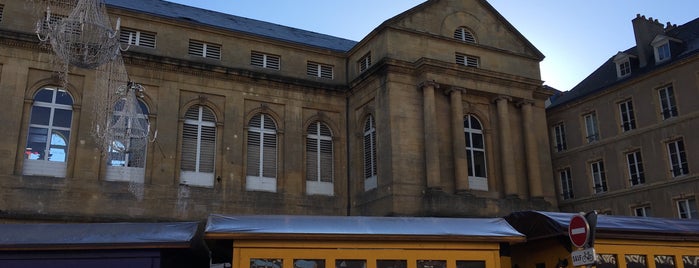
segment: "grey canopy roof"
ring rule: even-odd
[[[198,224],[194,222],[177,222],[175,223],[91,223],[69,224],[0,224],[0,250],[43,249],[86,248],[92,249],[105,248],[187,248],[196,235]]]
[[[429,238],[450,239],[467,241],[476,240],[484,240],[496,242],[505,241],[524,241],[524,236],[513,228],[503,218],[444,218],[422,217],[371,217],[349,216],[302,216],[280,215],[221,215],[215,214],[209,216],[205,231],[208,238],[262,237],[266,235],[275,238],[285,235],[297,237],[302,236],[330,236],[345,239],[356,237],[380,237],[385,238],[398,237],[418,239],[423,238]]]
[[[201,25],[205,25],[221,29],[274,39],[342,52],[348,52],[357,42],[346,39],[299,29],[262,21],[241,17],[208,10],[188,6],[161,0],[105,0],[106,4],[111,7],[129,10],[136,12],[150,14],[160,17],[173,19]],[[232,0],[231,4],[236,3]]]
[[[638,239],[699,241],[699,220],[693,220],[627,216],[605,215],[598,215],[596,232],[595,236],[598,238],[617,238]],[[523,211],[521,212],[515,212],[505,217],[505,220],[520,232],[526,235],[528,240],[532,240],[549,237],[568,235],[568,226],[574,213],[531,211]]]

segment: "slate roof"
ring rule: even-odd
[[[155,16],[204,25],[227,30],[289,42],[296,43],[341,52],[346,52],[356,45],[356,41],[289,27],[272,23],[236,16],[165,1],[161,0],[105,0],[106,4],[110,7],[124,9],[142,13],[150,14]]]
[[[418,237],[429,238],[437,238],[441,240],[450,238],[465,241],[473,240],[498,242],[503,241],[524,241],[524,236],[513,228],[503,218],[446,218],[424,217],[378,217],[356,216],[311,216],[289,215],[224,215],[214,214],[209,216],[205,232],[207,236],[218,235],[236,237],[248,235],[259,237],[266,235],[276,238],[286,235],[294,237],[304,236],[361,237],[375,237],[380,234],[384,240],[388,237],[408,237],[414,239]]]
[[[605,90],[613,86],[646,74],[650,72],[699,53],[699,18],[698,18],[679,26],[664,33],[664,35],[681,40],[684,46],[684,51],[677,55],[673,55],[670,60],[657,64],[651,59],[645,67],[639,68],[637,64],[632,64],[631,75],[620,79],[617,76],[616,66],[613,60],[616,54],[611,56],[608,60],[586,78],[569,91],[565,92],[555,99],[547,109],[555,108],[562,105]],[[629,55],[638,56],[637,47],[635,46],[621,52]]]
[[[599,214],[597,220],[596,237],[601,238],[622,238],[682,241],[699,241],[699,221],[688,219],[676,219],[645,217],[627,216],[607,215]],[[512,213],[505,217],[508,223],[520,232],[526,235],[528,241],[545,238],[560,236],[568,236],[568,226],[572,217],[575,213],[534,211],[522,211]]]

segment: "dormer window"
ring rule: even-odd
[[[476,40],[474,36],[470,30],[465,27],[458,27],[454,32],[454,33],[453,37],[458,40],[469,43],[476,43]]]
[[[657,63],[663,62],[671,58],[671,41],[677,42],[681,42],[680,40],[676,39],[666,36],[662,35],[657,35],[651,43],[654,49],[655,61]]]
[[[616,66],[617,72],[617,76],[618,78],[622,78],[627,76],[631,74],[631,58],[636,56],[631,55],[621,52],[619,52],[614,58],[613,60]]]

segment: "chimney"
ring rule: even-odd
[[[654,52],[651,43],[656,36],[664,33],[664,27],[662,23],[658,22],[658,20],[651,17],[647,18],[644,16],[637,14],[636,18],[632,20],[632,22],[635,38],[640,67],[645,67],[648,63],[650,61],[654,59]]]

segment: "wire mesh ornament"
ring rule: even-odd
[[[66,65],[87,69],[93,69],[112,60],[119,54],[120,46],[118,33],[121,21],[117,19],[115,30],[110,27],[109,20],[103,0],[78,0],[68,16],[64,18],[51,13],[51,0],[47,6],[45,20],[37,23],[37,35],[41,41],[49,42],[56,56]],[[64,9],[67,4],[57,5]]]

